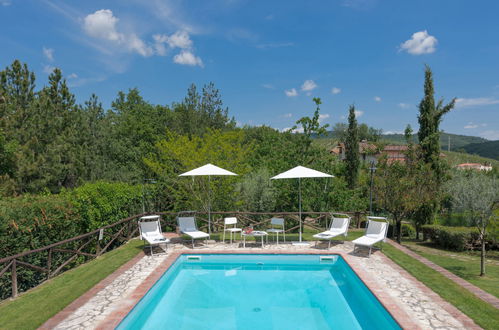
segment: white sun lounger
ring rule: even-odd
[[[139,226],[140,238],[149,244],[151,255],[153,255],[153,247],[158,246],[163,249],[166,254],[167,250],[167,245],[170,241],[168,238],[164,237],[161,230],[160,219],[159,215],[153,215],[149,216],[144,216],[139,219]]]
[[[374,244],[379,243],[377,242],[385,241],[388,229],[388,222],[387,218],[383,217],[367,217],[368,223],[365,235],[359,238],[352,241],[354,245],[354,253],[357,246],[362,246],[369,247],[369,256],[370,258],[372,248]]]
[[[194,249],[194,239],[203,239],[209,238],[209,234],[198,230],[196,225],[195,218],[193,217],[178,217],[178,223],[181,234],[182,233],[190,237],[192,241],[192,246]]]
[[[332,221],[328,230],[314,235],[313,237],[322,240],[329,240],[328,249],[330,248],[331,240],[335,237],[341,235],[347,236],[350,220],[351,219],[348,215],[340,214],[334,214],[337,216],[344,216],[342,217],[336,217],[333,215]]]

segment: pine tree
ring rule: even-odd
[[[360,164],[359,155],[359,148],[358,127],[356,117],[354,104],[349,107],[348,127],[346,137],[345,145],[346,153],[346,177],[347,183],[350,189],[355,188],[357,181]]]

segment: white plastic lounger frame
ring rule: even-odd
[[[194,249],[194,239],[205,239],[205,240],[211,236],[209,234],[198,230],[197,227],[196,222],[194,217],[178,217],[178,225],[181,233],[182,233],[190,237],[192,242],[192,246]]]
[[[352,241],[354,245],[354,253],[357,246],[362,246],[369,247],[369,258],[370,256],[373,245],[377,243],[382,241],[386,241],[386,238],[389,224],[386,217],[373,217],[369,216],[365,235],[359,238]]]
[[[151,256],[155,255],[153,252],[153,247],[156,246],[161,247],[166,254],[167,250],[167,244],[171,242],[168,238],[164,237],[161,230],[160,217],[159,215],[152,215],[146,216],[140,218],[138,222],[139,226],[140,238],[144,241],[144,245],[146,248],[145,244],[146,240],[150,249]]]
[[[349,226],[351,217],[345,214],[335,213],[333,216],[330,226],[329,230],[314,235],[313,237],[322,240],[329,240],[328,246],[328,250],[331,244],[331,240],[335,237],[342,235],[347,236]]]

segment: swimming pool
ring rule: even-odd
[[[119,325],[117,329],[333,329],[400,329],[398,324],[357,276],[340,255],[321,256],[317,255],[205,254],[207,255],[181,255]]]

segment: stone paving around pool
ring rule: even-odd
[[[423,329],[463,329],[478,328],[473,321],[446,302],[391,261],[380,252],[374,252],[369,259],[366,252],[359,250],[353,255],[353,245],[350,241],[337,244],[333,244],[329,252],[337,252],[348,256],[348,262],[356,269],[361,269],[363,274],[359,274],[366,283],[375,281],[382,290],[381,294],[388,295],[393,303],[401,309],[412,319],[412,323]],[[138,285],[144,281],[154,270],[166,260],[168,255],[144,256],[78,308],[72,312],[54,327],[57,329],[94,329],[112,313],[117,311]],[[260,244],[247,244],[245,249],[239,247],[239,243],[232,244],[216,242],[211,242],[204,249],[220,251],[236,250],[256,253],[266,251],[285,252],[316,253],[328,245],[294,246],[290,244],[266,245],[262,251]],[[203,248],[191,249],[189,244],[175,243],[168,246],[169,255],[181,251],[191,252],[202,251]],[[378,296],[381,292],[375,292]]]

